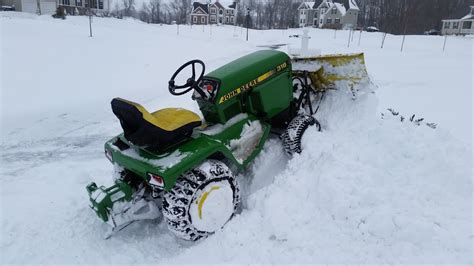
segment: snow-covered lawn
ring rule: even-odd
[[[343,90],[328,95],[318,114],[324,132],[305,135],[303,153],[291,159],[284,156],[278,139],[271,139],[252,167],[238,177],[244,190],[243,209],[222,231],[198,243],[183,243],[170,234],[163,223],[136,222],[107,241],[102,238],[107,229],[88,207],[88,198],[84,187],[92,180],[104,185],[112,182],[113,169],[103,154],[103,143],[122,129],[110,109],[110,100],[118,96],[141,103],[149,110],[171,107],[183,107],[198,112],[197,106],[188,96],[174,97],[167,92],[167,81],[180,65],[191,59],[202,59],[210,70],[269,44],[289,43],[296,47],[300,41],[287,36],[301,34],[301,30],[250,31],[250,42],[245,41],[245,30],[232,27],[180,27],[178,36],[176,26],[147,25],[136,21],[94,18],[94,38],[88,38],[88,19],[83,17],[69,17],[65,21],[29,15],[1,12],[1,135],[0,150],[1,226],[0,263],[253,263],[465,263],[472,263],[472,209],[473,38],[448,38],[446,52],[442,52],[443,38],[434,36],[407,36],[404,52],[400,52],[402,37],[387,35],[384,49],[380,48],[382,37],[380,33],[363,33],[360,47],[357,32],[349,49],[347,45],[349,32],[340,31],[334,39],[334,31],[311,29],[310,47],[326,53],[364,52],[375,92],[363,94],[355,101]],[[388,108],[394,108],[406,117],[415,114],[439,125],[436,130],[406,122],[387,114],[383,120],[380,114]]]

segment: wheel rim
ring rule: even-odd
[[[221,180],[217,181],[211,181],[198,190],[195,194],[189,210],[189,214],[193,225],[197,230],[205,232],[214,232],[223,227],[232,216],[234,212],[234,191],[229,181],[227,180]]]

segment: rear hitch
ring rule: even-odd
[[[103,186],[98,187],[95,183],[90,183],[86,188],[89,194],[90,200],[90,206],[101,220],[105,222],[111,226],[110,230],[106,233],[105,238],[108,239],[116,232],[120,231],[133,222],[139,220],[147,220],[159,218],[161,214],[158,207],[154,201],[146,199],[145,194],[145,189],[143,185],[135,192],[133,190],[131,186],[121,180],[116,180],[114,185],[107,188]]]

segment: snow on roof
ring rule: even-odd
[[[359,8],[355,0],[348,0],[349,4],[349,9],[358,10],[359,10]]]
[[[315,4],[315,2],[302,2],[298,9],[312,9]]]
[[[326,1],[325,1],[322,3],[321,4],[318,8],[325,7],[325,8],[329,8],[330,7],[330,3]]]
[[[233,0],[219,0],[215,2],[219,2],[223,7],[227,9],[228,8],[232,5],[233,5],[235,1]]]
[[[340,12],[343,16],[346,14],[346,10],[344,6],[342,5],[344,4],[338,3],[333,3],[332,6],[335,6]]]
[[[469,14],[465,16],[460,19],[461,20],[465,20],[474,19],[474,15],[470,14]]]

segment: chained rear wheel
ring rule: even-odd
[[[222,228],[234,215],[240,202],[240,190],[237,182],[231,171],[224,163],[214,160],[207,160],[199,166],[185,173],[179,177],[174,188],[164,194],[163,203],[163,214],[169,229],[178,237],[187,240],[196,241],[213,233]]]
[[[310,128],[314,128],[318,131],[321,131],[321,126],[319,122],[313,117],[308,115],[301,115],[294,118],[290,123],[287,128],[284,132],[280,137],[283,143],[284,149],[288,155],[292,155],[296,153],[302,153],[302,147],[301,143],[304,133]]]

